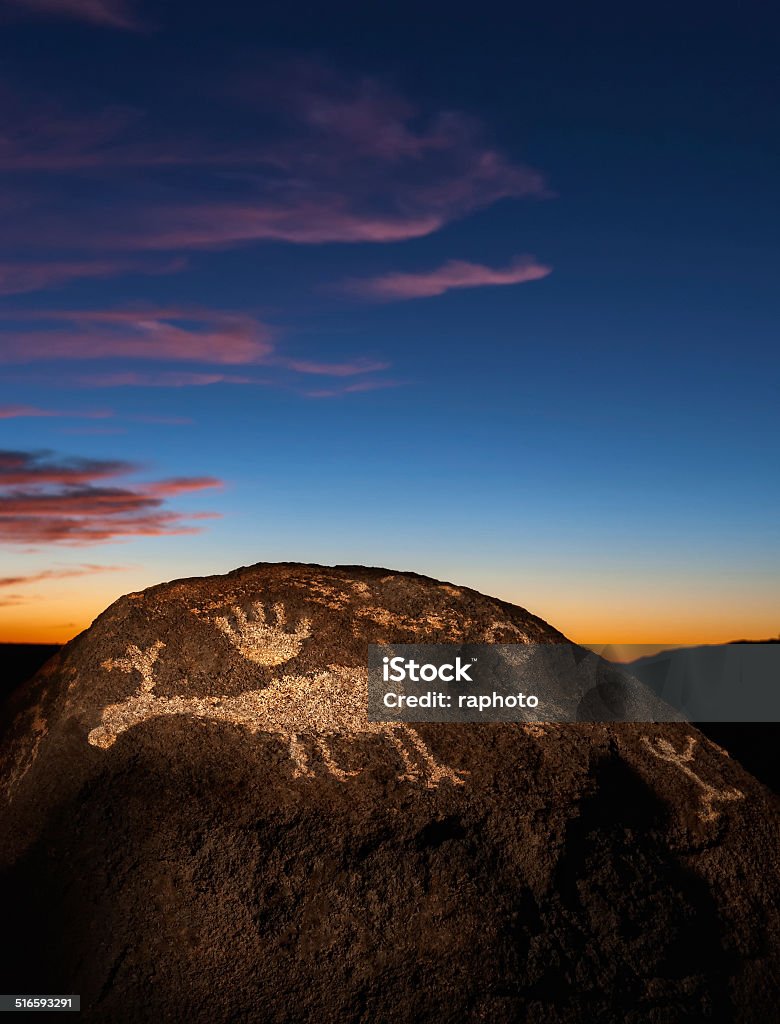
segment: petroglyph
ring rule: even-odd
[[[165,645],[161,640],[157,640],[154,644],[144,650],[140,649],[137,645],[130,645],[127,649],[125,658],[107,660],[101,663],[101,667],[109,670],[118,669],[124,672],[138,671],[141,676],[141,690],[150,691],[154,685],[153,668],[156,661]]]
[[[461,630],[468,630],[472,624],[470,619],[458,619],[453,613],[445,612],[443,614],[435,613],[417,617],[404,615],[381,607],[365,606],[354,609],[355,620],[352,625],[354,635],[362,635],[363,629],[362,619],[367,619],[376,624],[393,630],[396,637],[403,633],[410,633],[416,636],[429,636],[433,633],[457,636]]]
[[[557,723],[526,723],[520,724],[520,728],[525,734],[537,739],[542,739],[554,731],[559,727]]]
[[[335,610],[347,608],[357,600],[370,598],[371,591],[367,584],[361,581],[346,580],[331,584],[309,577],[288,580],[288,585],[295,588],[306,591],[307,600]]]
[[[496,643],[529,643],[529,634],[509,621],[495,620],[476,633],[474,620],[445,609],[442,613],[432,613],[418,617],[407,616],[384,608],[369,605],[355,608],[354,612],[355,620],[352,627],[354,635],[361,635],[363,630],[362,620],[367,619],[383,627],[393,630],[393,634],[396,638],[402,633],[410,633],[417,637],[431,637],[434,633],[438,642],[445,635],[459,638],[472,632],[473,642]]]
[[[652,741],[648,736],[642,736],[642,742],[655,757],[675,765],[701,789],[702,795],[699,816],[704,821],[716,820],[721,813],[713,808],[716,803],[744,799],[744,793],[734,788],[718,789],[698,776],[690,766],[697,740],[691,736],[687,737],[686,745],[683,751],[677,751],[671,742],[661,736]]]
[[[103,710],[100,725],[89,732],[88,741],[92,746],[109,749],[120,734],[145,721],[168,715],[185,715],[239,726],[254,734],[262,732],[282,737],[288,745],[294,777],[315,775],[307,748],[307,741],[318,748],[327,771],[341,781],[359,772],[340,767],[330,745],[334,738],[374,736],[388,743],[394,750],[404,770],[397,778],[434,788],[444,781],[462,785],[466,772],[454,770],[437,761],[420,736],[405,723],[376,723],[368,721],[366,706],[366,671],[337,665],[312,676],[283,676],[261,690],[247,691],[236,696],[155,697],[150,675],[144,676],[137,692],[122,703],[110,705]],[[129,648],[127,658],[117,659],[110,664],[126,672],[128,663],[139,672],[153,666],[152,652],[158,649],[159,641],[147,652]]]
[[[305,640],[311,636],[310,619],[302,619],[291,633],[286,630],[286,615],[283,603],[273,605],[273,611],[276,623],[269,622],[262,602],[253,602],[251,619],[239,605],[232,608],[232,619],[225,616],[214,618],[214,624],[230,641],[246,659],[262,666],[274,666],[282,664],[297,656]]]
[[[525,643],[529,641],[528,634],[512,623],[507,621],[494,621],[484,630],[483,641],[487,643]]]

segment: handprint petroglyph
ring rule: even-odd
[[[230,696],[209,695],[201,697],[155,697],[152,675],[144,676],[137,692],[122,703],[110,705],[103,710],[100,725],[88,733],[89,744],[105,749],[110,748],[120,734],[145,721],[167,715],[187,715],[243,727],[253,734],[263,732],[281,736],[287,743],[295,777],[313,776],[315,772],[307,750],[307,740],[318,748],[327,771],[341,781],[359,772],[340,767],[331,748],[332,739],[370,735],[385,740],[393,747],[404,769],[397,778],[434,788],[444,781],[462,785],[466,773],[454,770],[436,760],[420,736],[405,723],[372,723],[367,718],[365,670],[331,665],[327,670],[311,676],[287,676],[273,680],[266,688]],[[154,646],[145,652],[130,648],[127,657],[104,664],[126,671],[144,665],[152,673]]]
[[[717,819],[720,812],[714,809],[714,803],[744,799],[743,792],[734,788],[718,789],[698,776],[690,766],[697,738],[691,736],[687,737],[684,751],[678,751],[669,740],[661,736],[652,741],[648,736],[642,736],[642,742],[654,756],[675,765],[702,790],[702,803],[699,815],[703,821],[711,821]]]
[[[250,619],[241,607],[234,606],[230,616],[220,616],[214,619],[214,625],[223,633],[245,658],[259,665],[274,666],[282,664],[297,656],[305,640],[311,636],[310,619],[302,619],[291,633],[286,630],[286,614],[283,604],[277,603],[272,607],[276,622],[269,622],[263,603],[255,602],[252,606]]]

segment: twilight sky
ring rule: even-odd
[[[68,640],[119,594],[175,577],[220,572],[262,560],[362,563],[423,572],[518,602],[585,643],[690,643],[777,635],[780,600],[778,437],[778,51],[780,16],[764,4],[587,5],[317,4],[108,0],[0,0],[0,640]]]

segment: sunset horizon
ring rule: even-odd
[[[762,148],[761,111],[771,109],[746,70],[747,55],[766,45],[757,16],[735,40],[716,14],[693,54],[684,40],[700,26],[691,12],[669,37],[663,16],[649,16],[640,45],[628,13],[603,32],[581,15],[552,26],[540,15],[504,40],[455,18],[433,73],[428,57],[437,35],[433,11],[410,37],[396,24],[354,46],[343,37],[373,24],[370,11],[293,26],[284,10],[239,11],[212,37],[206,8],[172,4],[165,15],[131,2],[14,0],[3,8],[5,137],[0,148],[4,250],[0,263],[0,549],[0,642],[67,642],[121,594],[178,577],[204,575],[260,561],[382,565],[455,581],[528,608],[579,642],[678,644],[775,637],[780,602],[776,475],[765,471],[775,446],[776,287],[765,255],[777,232],[772,161]],[[720,81],[722,59],[733,71],[727,103],[713,113],[703,83]],[[648,76],[677,83],[646,101]],[[491,60],[480,55],[479,34],[490,37]]]
[[[728,643],[740,640],[765,641],[778,636],[771,611],[763,617],[732,614],[726,608],[702,625],[694,612],[679,618],[674,630],[669,630],[668,609],[659,608],[649,616],[647,605],[620,616],[616,607],[612,619],[602,619],[598,610],[584,608],[574,600],[548,599],[547,603],[532,600],[534,591],[531,585],[528,595],[514,592],[512,585],[499,579],[489,579],[482,584],[478,576],[452,578],[424,568],[383,563],[375,566],[393,572],[414,573],[472,589],[523,608],[553,625],[575,643],[594,648],[622,646],[658,651],[665,648]],[[201,571],[156,577],[129,569],[115,573],[127,582],[112,590],[105,581],[113,575],[110,570],[104,573],[93,566],[51,569],[52,577],[41,582],[57,584],[60,593],[37,598],[29,593],[30,583],[24,585],[28,592],[17,606],[9,605],[4,618],[4,631],[0,636],[0,643],[59,645],[67,643],[88,628],[96,618],[119,598],[163,583],[205,575],[224,575],[244,566],[265,563],[251,560],[226,567],[215,565],[198,566]],[[84,599],[76,582],[82,571],[95,591]],[[304,564],[344,566],[358,564],[374,567],[373,563],[312,561]],[[79,606],[74,597],[84,601],[85,610],[79,618],[76,613]],[[280,558],[278,564],[296,564],[296,560]],[[543,593],[550,588],[539,585],[536,592]],[[36,611],[31,617],[29,603]]]

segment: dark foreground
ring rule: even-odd
[[[9,948],[0,962],[0,990],[80,994],[84,1021],[294,1024],[591,1024],[766,1023],[775,1018],[780,959],[780,809],[773,793],[690,724],[381,724],[368,721],[364,704],[369,643],[561,643],[564,635],[525,609],[424,577],[380,569],[261,564],[221,577],[177,581],[120,599],[10,700],[17,714],[0,743],[0,896]]]

